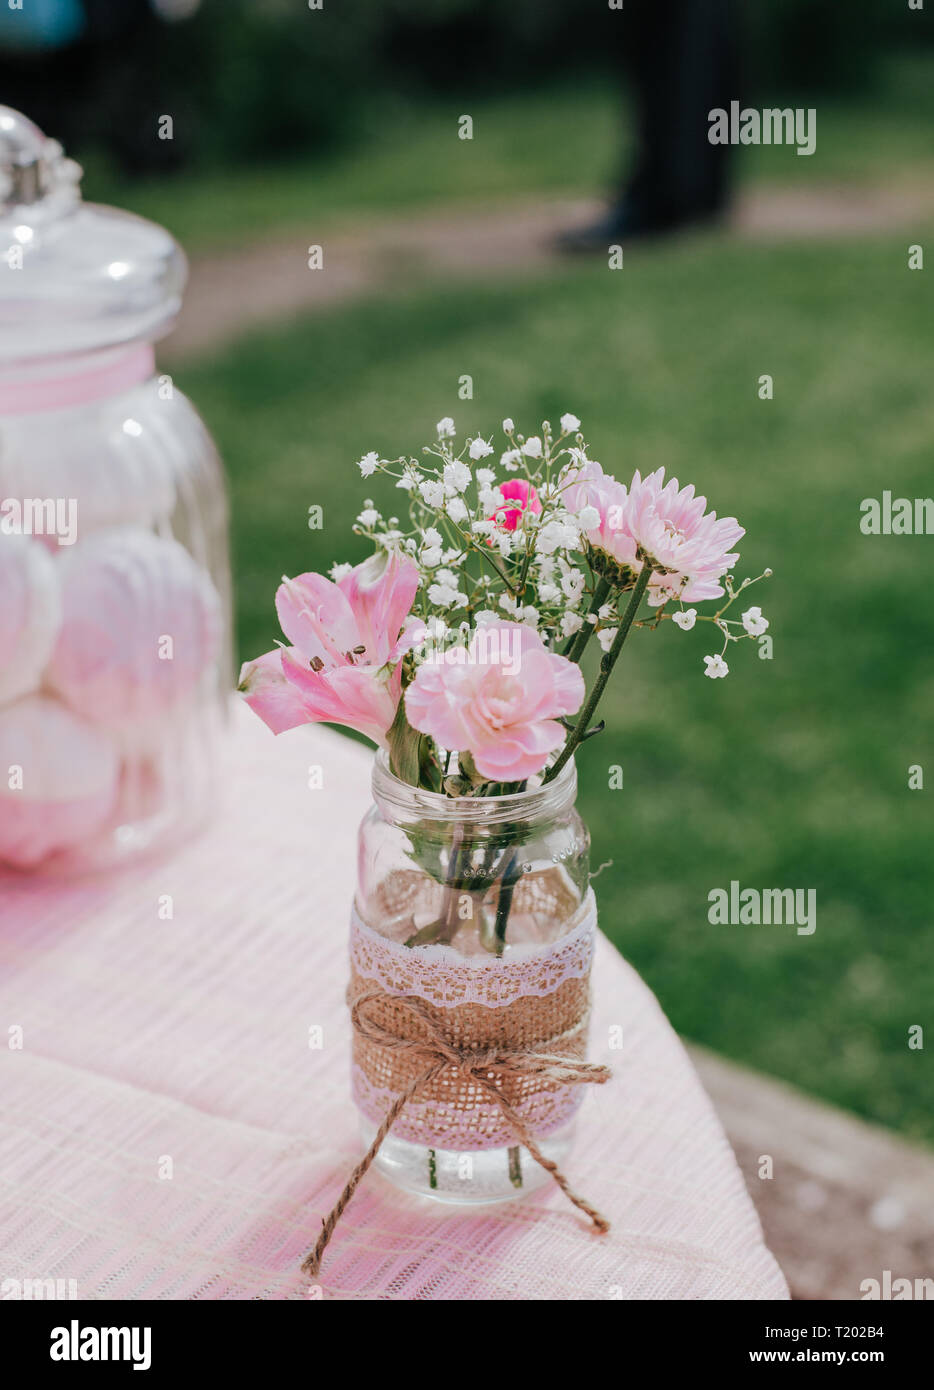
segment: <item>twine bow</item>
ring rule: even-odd
[[[601,1084],[610,1079],[610,1068],[545,1051],[502,1048],[483,1049],[453,1046],[440,1032],[425,1001],[416,997],[390,996],[394,1004],[405,1009],[429,1036],[423,1040],[400,1037],[366,1014],[369,1004],[388,998],[382,990],[366,990],[349,999],[352,1025],[364,1040],[396,1053],[407,1053],[424,1063],[424,1068],[393,1101],[365,1156],[352,1171],[338,1199],[323,1224],[319,1240],[300,1268],[312,1279],[317,1279],[323,1254],[341,1216],[405,1105],[448,1066],[466,1073],[497,1103],[518,1141],[551,1176],[573,1205],[589,1216],[599,1234],[609,1231],[609,1222],[583,1198],[574,1192],[556,1163],[544,1156],[515,1107],[503,1096],[496,1078],[537,1076],[563,1085]],[[547,1040],[552,1047],[576,1035],[587,1021],[585,1016],[570,1029]]]

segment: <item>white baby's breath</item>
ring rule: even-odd
[[[443,506],[445,495],[444,483],[436,479],[427,479],[418,484],[420,494],[423,500],[429,507],[438,510]]]
[[[750,636],[757,637],[763,634],[769,628],[769,621],[762,614],[761,607],[755,606],[743,613],[741,618],[744,629]]]
[[[705,675],[712,679],[725,678],[729,672],[729,667],[721,655],[709,655],[704,657],[705,667]]]
[[[576,545],[578,538],[578,533],[575,527],[565,521],[554,519],[541,526],[536,534],[535,545],[536,551],[541,554],[552,554],[560,548],[570,548]]]
[[[455,493],[463,493],[471,483],[471,472],[468,466],[459,460],[454,460],[444,465],[443,478],[445,490],[449,496]]]

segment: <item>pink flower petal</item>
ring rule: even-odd
[[[316,657],[327,662],[341,662],[362,640],[351,604],[338,586],[320,574],[308,573],[292,579],[285,579],[277,592],[276,607],[282,629],[291,644],[309,659]]]
[[[355,729],[382,746],[386,746],[386,735],[394,718],[400,692],[401,674],[398,669],[388,678],[378,675],[375,668],[347,665],[318,672],[299,663],[292,651],[284,650],[282,654],[282,669],[287,681],[299,694],[304,708],[304,722],[329,722]]]
[[[394,553],[388,559],[383,555],[376,555],[352,570],[338,583],[354,614],[360,641],[366,646],[365,661],[377,667],[387,661],[411,608],[419,582],[418,568],[411,560]]]
[[[275,735],[310,721],[307,709],[298,690],[285,679],[282,668],[282,649],[276,649],[244,665],[240,675],[240,688],[244,693],[245,702],[260,716]]]

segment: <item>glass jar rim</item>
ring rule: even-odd
[[[379,749],[374,760],[372,782],[374,800],[381,806],[388,805],[397,810],[452,823],[495,824],[518,820],[527,820],[557,813],[574,804],[577,790],[576,763],[572,755],[553,781],[531,787],[523,791],[483,797],[454,797],[415,786],[400,779],[391,771],[387,749]]]

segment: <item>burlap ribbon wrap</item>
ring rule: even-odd
[[[542,1153],[537,1142],[567,1123],[581,1102],[583,1084],[607,1081],[609,1069],[585,1062],[590,1005],[590,974],[596,929],[596,910],[591,892],[570,932],[549,945],[511,947],[501,959],[485,953],[465,958],[447,946],[407,947],[370,930],[355,913],[351,927],[351,971],[348,998],[353,1026],[353,1087],[356,1104],[377,1129],[371,1148],[351,1174],[303,1268],[314,1279],[333,1228],[389,1132],[425,1147],[467,1152],[522,1144],[601,1233],[609,1228],[605,1218],[573,1190],[557,1166]]]

